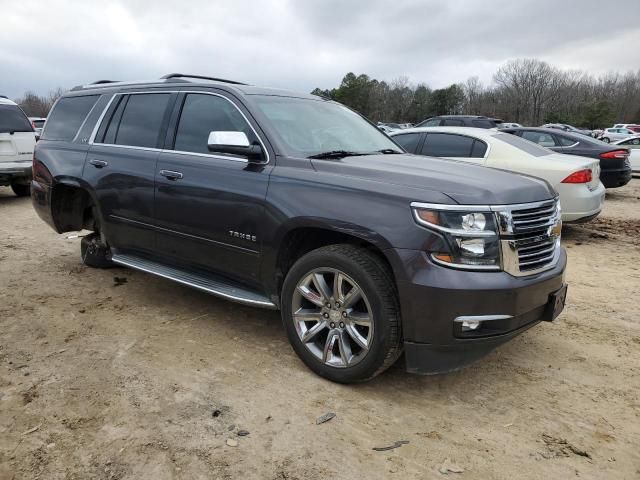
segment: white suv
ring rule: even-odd
[[[27,116],[18,105],[5,97],[0,97],[0,186],[10,185],[17,196],[27,196],[30,192],[31,168],[34,149],[36,141],[33,127]]]

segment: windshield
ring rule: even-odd
[[[257,95],[254,99],[259,108],[269,120],[284,144],[289,150],[290,155],[307,157],[333,151],[369,153],[390,149],[400,152],[400,148],[376,127],[370,124],[359,115],[343,105],[327,101],[287,97]]]
[[[33,132],[33,128],[30,121],[19,107],[15,105],[0,105],[0,133],[17,132]]]

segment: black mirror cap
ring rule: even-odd
[[[211,153],[223,153],[245,157],[249,163],[258,163],[260,164],[265,163],[265,156],[262,148],[260,144],[255,142],[248,146],[224,145],[219,144],[215,145],[209,145],[208,148]]]

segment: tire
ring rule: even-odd
[[[607,137],[603,137],[601,140],[606,143],[610,143],[610,139]]]
[[[297,260],[286,275],[281,295],[281,310],[283,322],[290,342],[294,350],[304,363],[318,375],[338,383],[354,383],[369,380],[393,365],[402,352],[400,307],[392,274],[385,262],[366,249],[347,244],[337,244],[313,250]],[[317,295],[323,289],[327,295]],[[363,295],[352,294],[359,290]],[[317,281],[325,288],[319,288]],[[324,301],[329,296],[330,302]]]
[[[11,182],[11,187],[16,196],[20,197],[29,196],[30,194],[30,184],[24,184],[15,182]]]
[[[100,238],[100,235],[96,233],[92,233],[82,238],[81,243],[81,257],[84,264],[94,268],[110,268],[114,266],[110,259],[110,251],[109,247],[103,244]]]

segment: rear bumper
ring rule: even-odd
[[[557,264],[550,270],[526,277],[516,277],[504,272],[475,272],[455,270],[433,264],[423,252],[396,249],[397,259],[392,262],[397,277],[403,323],[406,368],[409,372],[425,374],[445,373],[459,369],[481,358],[495,348],[544,320],[549,320],[550,295],[563,288],[567,254],[562,250]],[[504,318],[486,322],[475,332],[462,332],[460,323],[455,320],[466,316],[498,316]]]
[[[0,162],[0,185],[7,185],[16,179],[23,180],[27,184],[32,174],[32,160],[27,161]]]
[[[600,179],[603,184],[606,188],[615,188],[623,186],[627,184],[631,180],[632,176],[632,171],[631,167],[625,167],[627,168],[601,170]]]
[[[581,223],[593,219],[601,212],[605,197],[605,187],[601,181],[595,190],[589,190],[587,186],[583,184],[563,184],[557,187],[560,194],[560,200],[562,208],[562,220],[566,223]]]

